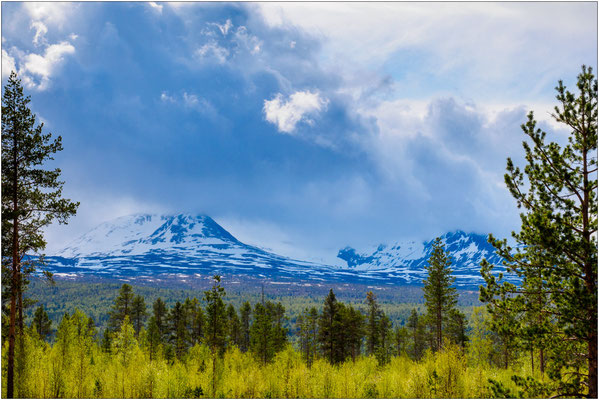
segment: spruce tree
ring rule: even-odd
[[[481,288],[481,300],[488,302],[492,313],[496,309],[508,311],[518,318],[531,310],[530,300],[540,297],[541,305],[535,313],[550,316],[553,324],[551,331],[541,319],[540,326],[543,337],[552,336],[546,367],[555,384],[554,391],[560,396],[597,398],[597,217],[597,82],[591,68],[583,67],[577,81],[577,93],[571,93],[560,80],[556,88],[558,104],[552,115],[556,122],[563,124],[571,133],[565,146],[547,139],[548,134],[538,127],[532,111],[522,128],[527,140],[523,142],[526,164],[523,171],[508,158],[505,182],[518,207],[524,209],[521,215],[521,231],[512,233],[516,246],[509,246],[506,240],[499,240],[490,235],[489,240],[504,259],[507,270],[521,278],[521,284],[510,284],[492,276],[492,266],[485,260],[480,266],[487,285]]]
[[[433,243],[432,252],[426,268],[428,274],[427,278],[423,281],[424,285],[423,291],[427,310],[427,318],[431,323],[434,335],[434,350],[441,350],[443,343],[443,330],[447,322],[449,314],[455,307],[457,303],[457,293],[455,288],[451,286],[454,282],[455,278],[451,276],[452,271],[450,268],[451,262],[448,254],[445,250],[441,238],[436,238]]]
[[[64,182],[60,181],[61,169],[46,170],[42,168],[44,163],[53,159],[54,153],[63,150],[61,136],[52,139],[52,134],[42,132],[43,124],[36,125],[36,117],[28,107],[31,98],[24,95],[22,85],[15,72],[12,72],[4,89],[2,101],[2,146],[1,150],[2,186],[2,281],[6,297],[10,299],[7,366],[7,398],[14,398],[14,380],[15,340],[17,335],[23,336],[23,292],[27,283],[27,276],[33,272],[37,266],[43,266],[43,256],[35,257],[47,246],[43,234],[43,228],[55,221],[66,224],[69,217],[75,214],[79,203],[62,198],[62,189]]]

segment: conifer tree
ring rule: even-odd
[[[49,335],[50,335],[52,322],[49,318],[47,313],[41,304],[36,310],[34,314],[32,323],[32,327],[37,333],[42,340],[46,340]]]
[[[237,312],[231,303],[227,308],[228,330],[228,339],[227,341],[229,346],[240,346],[241,338],[241,324]]]
[[[559,105],[555,107],[552,117],[571,131],[567,145],[547,141],[547,133],[538,127],[532,111],[522,128],[527,140],[523,144],[527,164],[523,171],[508,157],[505,181],[519,208],[525,208],[520,215],[522,223],[520,231],[512,234],[517,246],[512,248],[505,240],[497,240],[490,234],[489,241],[497,248],[497,254],[503,257],[507,270],[523,279],[521,285],[510,284],[492,276],[492,266],[485,260],[481,265],[481,272],[486,282],[486,287],[481,288],[481,299],[489,303],[491,312],[497,309],[512,313],[515,318],[520,318],[524,312],[532,310],[527,300],[540,295],[543,303],[538,313],[549,315],[555,324],[548,334],[553,338],[547,365],[549,375],[556,384],[555,390],[560,396],[597,398],[597,312],[597,82],[591,68],[583,67],[577,81],[577,93],[571,93],[560,80],[556,88]],[[547,330],[541,325],[543,335]]]
[[[394,334],[395,346],[396,356],[400,356],[406,352],[407,352],[407,341],[409,334],[407,328],[404,326],[396,326]]]
[[[426,334],[424,326],[424,318],[420,317],[414,308],[411,313],[407,323],[407,327],[411,333],[412,342],[411,355],[412,359],[416,360],[420,360],[426,348]]]
[[[75,214],[79,204],[62,197],[62,189],[64,182],[60,181],[60,169],[47,170],[40,167],[46,162],[53,159],[53,154],[62,150],[62,140],[60,135],[53,140],[51,134],[42,132],[43,124],[36,125],[36,117],[28,107],[30,98],[23,95],[23,87],[15,72],[12,72],[4,89],[2,101],[2,146],[1,150],[2,182],[2,280],[7,296],[10,300],[7,365],[7,398],[14,398],[14,379],[15,341],[17,334],[23,336],[23,292],[27,283],[27,275],[31,274],[37,266],[43,266],[43,257],[34,257],[47,246],[43,236],[43,228],[56,220],[60,223],[66,224],[69,217]]]
[[[343,337],[343,323],[342,316],[340,312],[341,305],[337,301],[336,296],[331,288],[330,291],[324,302],[323,309],[318,322],[318,339],[322,355],[332,364],[337,364],[344,360]]]
[[[318,344],[317,341],[317,332],[318,312],[315,307],[310,308],[305,308],[301,314],[298,317],[296,321],[300,343],[300,351],[308,366],[310,368],[315,356]]]
[[[381,317],[379,323],[379,335],[380,341],[375,353],[377,359],[380,365],[384,365],[390,361],[391,354],[392,332],[392,325],[390,320],[388,316],[381,312]]]
[[[159,328],[156,322],[156,318],[153,316],[151,316],[148,323],[147,340],[147,345],[150,361],[157,359],[158,357],[160,346],[162,343],[162,336]]]
[[[141,330],[144,326],[147,316],[147,312],[144,297],[140,295],[136,295],[133,299],[131,307],[131,321],[134,328],[136,337],[138,337]]]
[[[368,310],[368,315],[367,332],[366,343],[367,351],[368,355],[374,355],[379,345],[380,325],[380,309],[376,301],[376,297],[371,290],[367,294],[367,299],[366,299]]]
[[[212,395],[215,396],[216,392],[216,365],[217,357],[224,352],[226,340],[226,310],[223,298],[226,294],[224,289],[220,284],[220,276],[216,275],[213,278],[214,281],[212,289],[204,292],[204,299],[206,303],[206,320],[207,324],[205,336],[206,343],[211,350],[212,358]]]
[[[161,340],[162,342],[166,339],[168,331],[168,325],[167,321],[168,317],[168,313],[166,305],[162,299],[158,297],[153,304],[153,316],[155,320],[156,326],[160,334]]]
[[[448,254],[445,250],[441,238],[436,238],[433,244],[432,253],[429,259],[426,269],[428,273],[427,278],[423,281],[424,285],[423,291],[427,310],[427,318],[431,323],[434,335],[434,350],[441,350],[443,343],[443,330],[448,318],[449,314],[455,307],[457,303],[457,293],[455,288],[451,286],[454,282],[455,278],[451,276],[452,271],[450,268],[451,262]]]
[[[361,353],[361,350],[363,339],[365,335],[365,316],[351,305],[345,308],[345,312],[342,317],[343,321],[343,337],[346,344],[344,347],[346,348],[347,355],[351,357],[354,362]]]
[[[110,331],[117,332],[126,317],[129,317],[129,321],[131,321],[131,317],[134,295],[131,285],[127,284],[123,284],[116,299],[109,313],[108,327]]]
[[[245,301],[242,306],[240,312],[241,316],[240,317],[241,340],[240,345],[240,351],[245,352],[250,348],[250,328],[251,306],[248,301]]]
[[[169,315],[170,338],[170,342],[174,347],[176,359],[181,360],[187,349],[188,337],[188,332],[186,326],[186,316],[184,307],[180,302],[176,302]]]
[[[250,350],[263,365],[271,361],[275,354],[273,324],[272,318],[266,307],[260,303],[256,303],[253,313],[254,316],[252,324],[250,328]]]

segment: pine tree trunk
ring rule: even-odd
[[[16,211],[18,203],[17,194],[17,185],[16,160],[12,160],[14,161],[15,173],[13,179],[14,188],[13,199],[13,212],[15,213],[13,219],[12,268],[11,297],[10,308],[9,347],[7,365],[7,398],[14,398],[14,372],[15,350],[15,346],[16,310],[18,293],[19,277],[18,226],[18,215]],[[16,149],[13,157],[16,159]]]

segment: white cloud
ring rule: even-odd
[[[6,51],[7,50],[2,49],[2,79],[6,78],[6,77],[10,76],[11,71],[16,71],[15,59],[9,55]]]
[[[265,100],[263,110],[267,121],[277,126],[278,130],[285,133],[293,133],[298,123],[302,120],[310,124],[314,122],[306,118],[309,114],[316,113],[327,107],[328,99],[323,99],[318,92],[304,91],[299,91],[292,94],[286,102],[281,93],[277,94],[273,100]]]
[[[165,102],[174,103],[175,101],[175,99],[171,96],[169,96],[166,92],[162,92],[160,97],[161,101]]]
[[[64,41],[59,43],[48,46],[45,50],[43,55],[33,53],[27,54],[20,60],[19,74],[22,78],[24,83],[29,87],[39,90],[44,90],[49,87],[51,75],[53,74],[64,59],[64,56],[75,52],[75,47],[68,42]]]
[[[163,9],[163,6],[158,4],[155,2],[149,2],[148,4],[151,8],[155,10],[159,13],[161,14]]]
[[[456,92],[453,88],[436,89],[431,77],[447,82],[452,80],[466,98],[473,98],[480,103],[491,98],[509,101],[526,95],[528,99],[539,101],[542,90],[552,86],[556,80],[577,72],[582,63],[594,62],[597,57],[597,34],[596,5],[564,2],[558,3],[363,3],[297,3],[261,3],[257,6],[269,26],[298,28],[323,41],[321,59],[324,65],[344,77],[354,70],[367,69],[394,73],[394,78],[405,83],[402,94],[404,98],[424,88],[438,96],[443,89]],[[413,74],[406,70],[415,65],[423,65]],[[535,83],[546,83],[537,88]],[[431,97],[431,93],[425,93],[424,97]]]
[[[78,7],[77,3],[55,2],[27,2],[22,5],[34,21],[41,21],[45,23],[45,25],[51,25],[60,28],[70,19],[74,10]]]
[[[48,29],[44,23],[40,21],[33,21],[30,27],[36,31],[33,39],[33,43],[36,45],[45,44],[46,42],[45,35],[48,31]]]
[[[223,64],[225,63],[229,55],[229,51],[224,48],[219,46],[215,42],[211,42],[204,45],[197,50],[196,53],[200,58],[214,58],[218,63]]]
[[[233,25],[230,19],[227,19],[225,23],[226,24],[220,25],[221,24],[216,24],[223,35],[224,36],[226,36],[231,28],[233,27]]]

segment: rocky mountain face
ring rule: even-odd
[[[215,274],[247,276],[252,278],[285,281],[333,281],[349,283],[397,284],[421,284],[426,274],[424,267],[431,252],[432,241],[421,243],[412,242],[398,243],[391,246],[380,246],[370,254],[358,253],[355,249],[348,247],[339,251],[338,257],[347,263],[347,267],[337,267],[290,259],[241,242],[208,216],[184,214],[174,215],[156,215],[141,214],[119,218],[100,225],[73,242],[68,246],[54,255],[47,257],[48,269],[59,276],[74,277],[90,275],[118,278],[136,278],[169,277],[182,280],[187,279],[206,278]],[[478,271],[480,261],[484,257],[499,266],[501,260],[493,253],[493,249],[482,235],[468,234],[460,231],[446,234],[443,238],[452,257],[456,285],[464,287],[476,287],[483,282]]]

